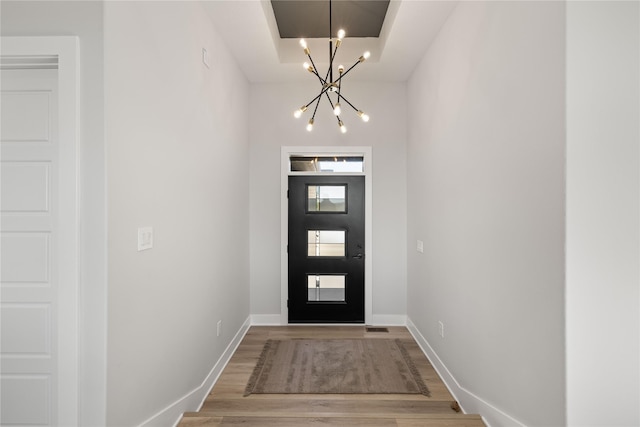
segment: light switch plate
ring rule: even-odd
[[[424,245],[423,241],[419,240],[417,240],[417,250],[418,252],[423,253],[424,251]]]
[[[204,65],[208,68],[210,68],[210,64],[209,57],[207,50],[204,48],[202,48],[202,61]]]
[[[139,227],[138,230],[138,251],[141,251],[153,248],[153,227]]]

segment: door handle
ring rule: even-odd
[[[352,256],[352,258],[357,259],[361,259],[365,256],[361,253],[358,254],[354,256]]]

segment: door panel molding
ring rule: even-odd
[[[280,324],[284,325],[288,324],[288,310],[287,306],[288,290],[288,256],[287,252],[288,232],[288,201],[287,197],[288,179],[290,174],[289,165],[289,157],[294,156],[351,156],[358,155],[364,157],[364,172],[355,175],[364,175],[365,179],[365,248],[364,253],[368,255],[365,258],[365,324],[371,324],[373,300],[372,295],[372,261],[373,257],[372,232],[372,148],[364,146],[345,147],[341,146],[328,146],[324,147],[314,146],[282,146],[281,151],[281,301]],[[296,172],[291,175],[309,175],[318,176],[323,174],[315,172],[309,173]],[[331,173],[332,176],[340,175]]]
[[[57,341],[58,359],[57,404],[55,425],[78,425],[79,405],[78,391],[80,358],[79,349],[79,227],[78,131],[79,79],[79,41],[77,36],[52,36],[50,37],[0,37],[2,57],[9,60],[4,62],[5,69],[57,69],[58,89],[57,127],[58,131],[58,172],[57,178],[58,228],[57,250],[58,312],[57,330],[53,332]],[[28,58],[35,59],[30,64],[9,64],[16,58]]]

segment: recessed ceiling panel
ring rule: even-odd
[[[337,0],[331,2],[331,32],[329,28],[329,0],[271,0],[272,5],[280,36],[280,38],[322,38],[335,37],[339,29],[344,29],[347,37],[379,37],[389,4],[389,0],[368,0],[364,1],[350,0]]]

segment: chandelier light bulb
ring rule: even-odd
[[[337,116],[341,114],[341,108],[340,103],[336,103],[333,113]]]
[[[345,68],[344,65],[340,64],[338,67],[338,70],[340,74],[344,73]]]
[[[364,58],[367,59],[370,57],[370,53],[369,51],[365,51],[363,55]]]
[[[357,113],[360,118],[361,118],[363,122],[368,122],[369,120],[369,116],[363,112],[359,110]]]
[[[294,112],[294,117],[296,118],[300,118],[303,113],[307,110],[307,106],[302,106],[302,107]]]
[[[314,120],[315,119],[311,118],[308,123],[306,127],[306,129],[309,133],[310,132],[313,130],[313,126]]]
[[[343,134],[347,132],[347,128],[346,127],[342,121],[339,121],[339,124],[340,130]]]
[[[310,50],[307,45],[306,41],[304,39],[300,39],[300,45],[304,50],[305,55],[310,56]]]
[[[340,29],[337,34],[337,38],[340,40],[342,40],[345,36],[345,31],[342,29]]]

